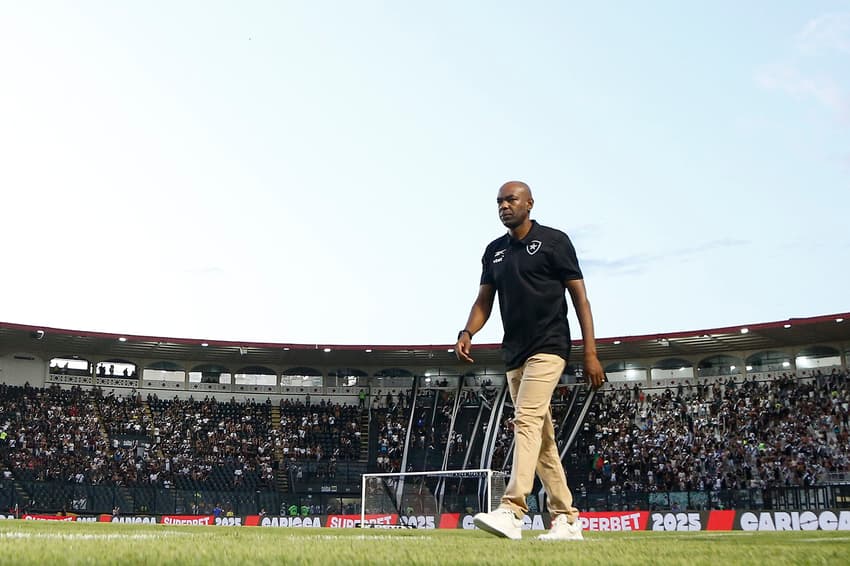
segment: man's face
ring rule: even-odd
[[[526,221],[533,204],[527,189],[521,185],[506,184],[500,189],[497,198],[498,211],[500,219],[504,226],[510,229],[516,228]]]

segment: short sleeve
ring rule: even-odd
[[[480,281],[480,285],[494,285],[495,283],[492,271],[491,247],[488,246],[482,257],[482,271]]]
[[[583,275],[581,271],[574,247],[571,241],[567,235],[563,233],[563,237],[556,247],[553,259],[553,272],[560,281],[576,280],[583,279]]]

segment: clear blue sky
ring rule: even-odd
[[[105,331],[222,339],[326,343],[448,343],[462,326],[477,290],[482,249],[503,232],[495,207],[496,190],[507,179],[525,179],[535,192],[535,218],[570,234],[579,253],[600,337],[681,330],[850,311],[850,5],[846,2],[570,2],[0,2],[0,207],[4,240],[0,281],[0,320]],[[502,338],[497,311],[476,342]]]

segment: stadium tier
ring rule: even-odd
[[[460,365],[449,346],[351,346],[241,343],[95,333],[0,323],[0,508],[41,513],[220,514],[302,516],[360,513],[361,476],[366,473],[488,469],[509,473],[512,455],[511,406],[496,345],[480,345],[475,365]],[[578,508],[587,511],[842,508],[850,504],[850,383],[847,371],[850,329],[843,314],[815,318],[652,336],[601,339],[598,347],[610,381],[593,397],[581,384],[581,365],[570,365],[550,405],[559,445]],[[448,483],[436,475],[422,481],[423,493],[440,493],[444,512],[463,513],[477,496],[464,482]],[[412,517],[435,507],[429,497],[411,498],[404,506]],[[538,484],[528,502],[532,512],[545,510],[545,492]],[[584,404],[589,408],[583,421],[576,416]]]

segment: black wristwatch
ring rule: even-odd
[[[464,333],[468,334],[471,341],[473,334],[467,329],[463,329],[459,331],[457,335],[457,336],[458,341]]]

